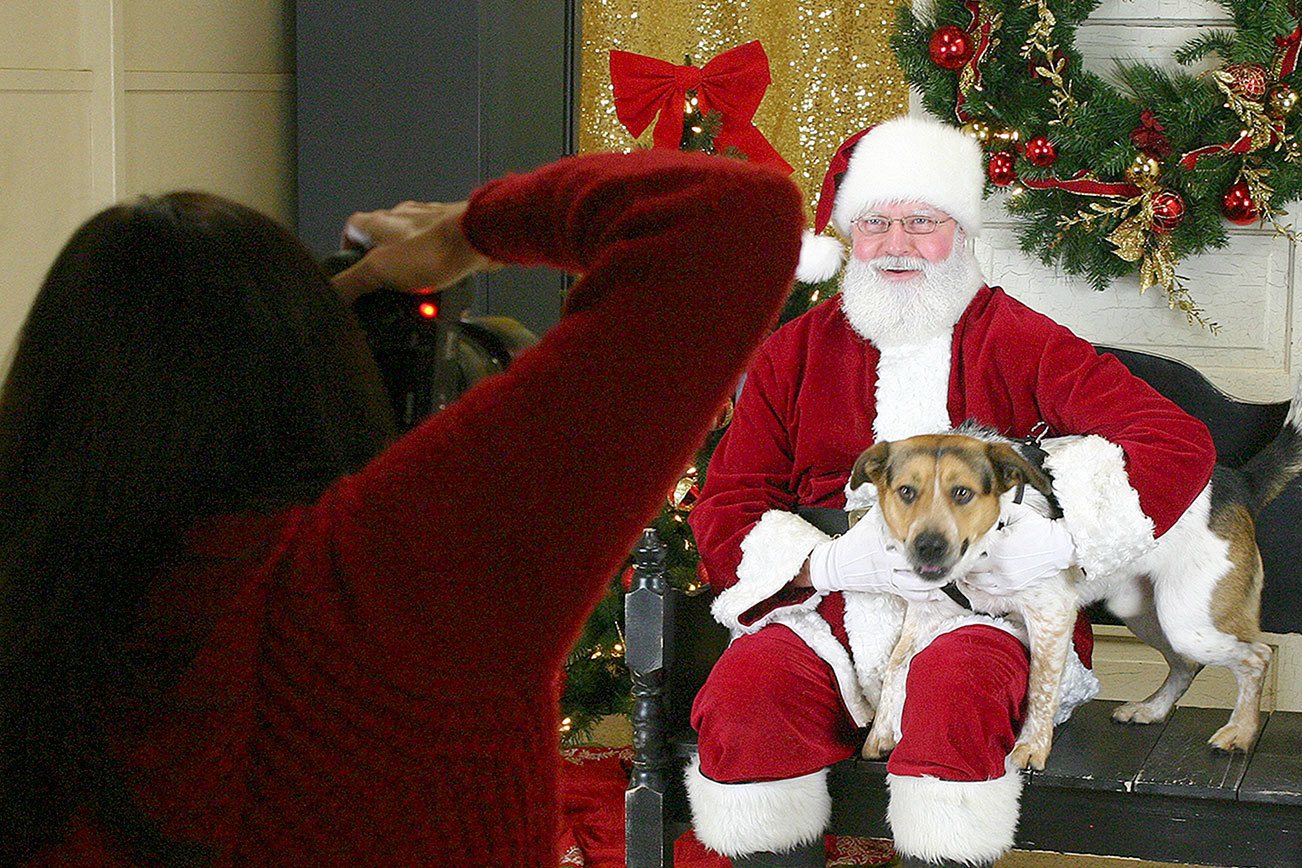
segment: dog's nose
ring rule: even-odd
[[[915,538],[913,545],[914,552],[918,559],[925,563],[937,563],[945,557],[949,548],[948,539],[941,533],[933,531],[924,531]]]

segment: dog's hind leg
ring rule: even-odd
[[[1122,723],[1146,724],[1164,721],[1176,703],[1204,666],[1174,651],[1162,630],[1156,611],[1152,608],[1150,599],[1146,608],[1139,613],[1122,616],[1123,621],[1135,636],[1160,652],[1166,660],[1169,668],[1167,676],[1157,690],[1144,700],[1127,702],[1113,711],[1113,719]]]
[[[1247,751],[1255,738],[1260,725],[1260,700],[1265,676],[1272,654],[1270,647],[1260,642],[1240,643],[1241,660],[1228,665],[1237,680],[1238,692],[1235,705],[1228,723],[1213,734],[1209,741],[1214,747],[1224,751]]]

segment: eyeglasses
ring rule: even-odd
[[[941,219],[919,215],[915,215],[901,218],[890,218],[880,215],[867,215],[852,222],[852,225],[865,235],[881,235],[886,234],[894,223],[899,222],[902,226],[904,233],[912,235],[926,235],[934,233],[939,225],[950,222],[952,218],[945,218]]]

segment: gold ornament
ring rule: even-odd
[[[1284,84],[1278,84],[1269,91],[1268,103],[1271,114],[1277,117],[1283,117],[1288,115],[1296,108],[1299,98],[1298,93],[1289,86]]]
[[[981,121],[969,121],[963,125],[962,132],[972,138],[984,144],[990,140],[992,133],[990,126],[986,123]]]
[[[678,481],[670,495],[669,500],[670,506],[675,510],[681,513],[689,513],[695,506],[700,496],[700,491],[695,473],[690,473]]]
[[[999,143],[1005,145],[1015,145],[1020,139],[1020,132],[1014,128],[1007,130],[1002,130],[998,131],[993,134],[995,140]]]
[[[1125,172],[1126,179],[1131,183],[1137,186],[1144,187],[1153,184],[1160,174],[1161,169],[1160,164],[1156,159],[1141,153],[1137,155]]]

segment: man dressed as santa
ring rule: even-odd
[[[1026,514],[992,543],[990,586],[1020,587],[1075,563],[1091,577],[1104,577],[1143,552],[1182,515],[1209,480],[1216,455],[1206,428],[1070,331],[983,282],[967,242],[980,230],[984,177],[980,146],[954,128],[919,118],[897,118],[860,133],[841,147],[824,184],[815,229],[832,219],[853,244],[838,296],[784,326],[767,340],[750,367],[730,428],[713,455],[702,499],[690,521],[717,595],[712,611],[734,636],[693,705],[692,721],[699,734],[699,757],[686,772],[696,836],[739,866],[823,866],[822,835],[830,815],[826,768],[857,753],[879,695],[882,671],[899,631],[905,598],[936,594],[880,536],[880,522],[862,521],[834,540],[797,515],[805,507],[845,507],[844,487],[856,456],[874,442],[943,431],[971,418],[1012,438],[1071,435],[1047,459],[1065,518],[1054,521]],[[1020,639],[992,618],[958,618],[912,660],[897,746],[889,757],[889,824],[905,865],[988,865],[1013,845],[1022,778],[1005,764],[1021,723],[1029,657]],[[843,254],[836,239],[809,235],[798,276],[815,281],[834,274]],[[1082,678],[1064,689],[1064,703],[1090,698],[1090,628],[1081,618],[1075,642]]]

